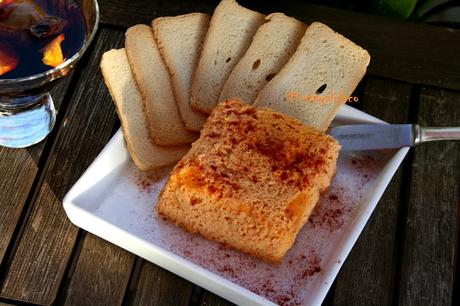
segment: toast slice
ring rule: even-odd
[[[274,13],[267,16],[263,25],[259,27],[248,49],[245,54],[234,68],[224,85],[220,97],[220,101],[226,100],[232,98],[237,98],[252,104],[260,90],[267,84],[269,80],[275,76],[293,54],[306,30],[306,25],[292,17],[289,17],[281,13]]]
[[[161,57],[159,49],[154,38],[153,32],[151,27],[146,25],[137,25],[128,29],[125,35],[125,42],[126,52],[137,84],[144,102],[144,107],[147,117],[151,137],[156,144],[164,146],[173,146],[190,143],[197,139],[197,134],[186,130],[185,126],[181,120],[171,85],[171,79],[168,70]]]
[[[235,0],[222,0],[216,8],[212,17],[209,29],[204,42],[196,72],[192,83],[191,102],[193,108],[199,111],[209,114],[218,102],[222,87],[233,69],[249,46],[254,35],[259,26],[263,24],[264,20],[264,15],[240,6]]]
[[[202,45],[209,26],[209,15],[201,13],[191,13],[189,14],[172,17],[162,17],[154,19],[152,23],[155,38],[157,42],[162,56],[170,73],[174,95],[178,106],[180,116],[187,129],[196,132],[200,131],[208,115],[192,110],[190,103],[190,95],[192,78],[198,62]]]
[[[180,158],[188,152],[190,145],[185,145],[173,147],[161,147],[154,144],[150,137],[146,119],[143,110],[143,101],[132,74],[125,49],[120,49],[116,50],[111,50],[103,54],[100,65],[105,82],[114,101],[118,115],[120,119],[123,132],[127,147],[133,161],[138,168],[145,171],[150,170],[177,162]]]
[[[316,22],[309,26],[296,51],[279,73],[261,90],[256,99],[255,106],[266,106],[296,118],[311,126],[323,131],[327,129],[341,106],[346,103],[365,73],[371,57],[367,51],[323,24]]]
[[[237,100],[229,100],[220,103],[208,119],[201,133],[201,137],[195,142],[187,155],[177,164],[159,197],[157,205],[157,212],[189,231],[199,233],[209,239],[227,244],[241,251],[271,262],[279,262],[293,244],[298,233],[307,220],[318,201],[320,193],[328,187],[336,170],[336,162],[340,147],[333,138],[284,115],[268,109],[258,109]]]

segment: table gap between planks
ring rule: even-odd
[[[63,211],[62,198],[90,164],[118,128],[119,124],[111,99],[103,83],[98,67],[102,52],[123,46],[123,35],[126,28],[137,23],[149,23],[152,18],[198,11],[212,13],[217,1],[186,0],[182,1],[111,1],[101,0],[102,23],[95,40],[76,70],[53,90],[58,115],[56,127],[46,141],[27,149],[13,150],[0,147],[0,234],[0,305],[233,305],[227,301],[163,269],[72,225]],[[460,288],[458,279],[459,223],[460,142],[427,143],[411,151],[389,186],[329,292],[323,305],[458,305]],[[391,123],[416,123],[440,126],[460,125],[460,31],[307,4],[299,1],[240,1],[244,6],[266,13],[280,11],[306,22],[321,21],[368,49],[372,57],[368,74],[356,91],[361,101],[353,106]]]

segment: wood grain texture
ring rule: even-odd
[[[334,305],[335,286],[335,283],[333,283],[326,296],[323,301],[321,305],[324,306],[330,306]]]
[[[189,305],[192,293],[193,284],[154,264],[144,260],[141,261],[138,279],[133,279],[133,283],[131,284],[132,290],[128,304],[135,306],[139,305],[166,306],[172,305],[181,306]]]
[[[394,296],[394,285],[397,268],[397,261],[395,249],[397,245],[398,218],[403,202],[400,198],[402,171],[400,167],[378,204],[364,230],[343,266],[336,280],[334,299],[334,305],[392,305]],[[362,103],[363,111],[391,123],[404,123],[408,120],[411,86],[406,84],[390,81],[369,78],[367,82]]]
[[[104,24],[127,27],[140,23],[149,24],[154,18],[167,15],[170,16],[195,12],[203,12],[211,14],[219,1],[215,0],[206,0],[202,1],[198,0],[185,0],[177,1],[145,0],[135,1],[119,0],[115,2],[108,0],[99,1],[102,14],[101,15],[101,22]]]
[[[36,145],[23,149],[13,149],[0,147],[0,184],[0,264],[2,264],[4,259],[5,253],[14,232],[36,176],[39,171],[39,160],[46,145],[50,142],[54,141],[52,134],[50,137]],[[55,108],[59,111],[64,97],[61,93],[66,92],[70,82],[71,74],[66,79],[62,80],[51,92],[54,100]]]
[[[56,143],[49,157],[46,167],[43,181],[38,192],[37,196],[25,225],[23,234],[15,252],[13,260],[9,263],[6,274],[2,282],[0,295],[6,298],[46,305],[53,303],[74,246],[78,229],[70,223],[66,216],[61,203],[65,194],[94,159],[108,141],[116,116],[111,99],[103,83],[99,68],[100,57],[104,51],[122,45],[123,33],[115,30],[102,29],[99,36],[87,67],[83,67],[78,84],[72,96],[68,109],[58,133]]]
[[[102,239],[91,234],[86,234],[83,240],[81,251],[78,256],[74,269],[71,274],[69,282],[65,289],[63,304],[65,305],[110,306],[121,305],[130,277],[135,257],[136,256]]]
[[[280,11],[307,23],[315,21],[323,22],[368,50],[372,57],[368,74],[416,84],[423,84],[460,90],[460,63],[457,59],[460,52],[460,39],[460,30],[433,26],[419,23],[402,21],[366,14],[309,4],[296,0],[277,1],[273,0],[248,0],[239,2],[249,8],[257,10],[267,14]],[[196,11],[212,13],[218,1],[185,0],[181,1],[162,1],[100,0],[102,11],[102,23],[126,27],[139,23],[149,23],[153,18],[166,15],[177,15]]]
[[[213,292],[205,291],[202,298],[200,305],[203,306],[234,306],[235,304],[212,293]]]
[[[451,305],[453,294],[453,286],[455,271],[455,256],[458,228],[457,211],[459,203],[460,159],[460,142],[442,142],[425,143],[415,148],[409,197],[402,263],[401,279],[399,286],[399,304],[404,305]],[[419,124],[426,126],[460,126],[460,94],[452,92],[429,89],[422,89],[421,93],[418,117]]]

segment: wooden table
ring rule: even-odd
[[[58,114],[56,127],[46,141],[27,149],[15,150],[0,148],[0,305],[64,304],[71,305],[230,305],[230,303],[167,271],[72,225],[62,209],[62,198],[101,150],[120,126],[110,97],[103,83],[98,65],[103,51],[123,46],[123,34],[126,28],[137,23],[149,23],[153,17],[200,11],[211,13],[217,2],[196,0],[166,1],[100,0],[102,20],[96,39],[75,71],[53,91]],[[337,278],[325,301],[325,305],[460,305],[459,248],[460,142],[427,143],[412,150],[395,176]],[[443,126],[460,125],[460,31],[451,29],[400,21],[285,0],[279,3],[272,1],[247,1],[242,4],[266,13],[282,11],[305,22],[322,21],[369,50],[372,59],[368,74],[356,91],[361,103],[352,105],[392,123],[417,122],[424,125]]]

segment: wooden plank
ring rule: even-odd
[[[102,14],[101,15],[101,23],[117,26],[128,27],[140,23],[149,24],[153,18],[168,15],[176,15],[197,12],[202,12],[211,14],[219,1],[215,0],[207,1],[194,0],[178,1],[163,1],[159,0],[130,2],[125,0],[119,0],[115,2],[107,0],[99,1]]]
[[[26,201],[38,172],[40,172],[39,160],[45,147],[49,146],[54,140],[54,132],[47,139],[34,146],[23,149],[13,149],[0,147],[0,173],[2,173],[0,180],[0,217],[0,264],[4,262],[5,253],[10,243],[13,233],[17,226],[21,213],[26,205]],[[71,75],[59,83],[51,92],[57,111],[61,106],[64,95],[60,94],[67,91],[71,79]]]
[[[102,239],[91,234],[87,234],[83,240],[82,247],[69,282],[65,289],[63,303],[65,305],[121,305],[130,277],[134,262],[136,256]]]
[[[96,43],[88,65],[83,68],[78,84],[70,101],[69,107],[59,131],[57,140],[49,158],[45,171],[44,178],[24,229],[23,234],[15,252],[14,257],[7,267],[7,272],[1,285],[0,296],[32,303],[49,305],[55,300],[57,291],[70,258],[77,234],[78,228],[72,225],[65,215],[61,202],[65,194],[94,159],[108,141],[116,116],[111,99],[103,83],[99,68],[100,57],[104,51],[122,45],[123,33],[115,30],[102,29]]]
[[[329,290],[327,294],[322,303],[322,306],[330,306],[334,305],[335,286],[335,283],[334,283]]]
[[[402,263],[401,278],[399,286],[399,304],[404,305],[451,305],[453,296],[453,285],[455,273],[455,257],[458,229],[458,206],[460,202],[459,180],[460,176],[460,142],[442,142],[425,143],[415,148],[411,178]],[[422,89],[421,94],[418,117],[419,124],[426,126],[447,126],[460,125],[460,93],[428,89]]]
[[[130,298],[128,302],[129,305],[141,305],[145,306],[150,305],[154,306],[159,305],[188,305],[192,295],[193,284],[166,270],[147,261],[142,260],[138,279],[133,279],[131,286]]]
[[[400,194],[402,178],[402,171],[401,167],[388,187],[360,237],[343,266],[337,278],[334,296],[334,305],[392,305],[394,293],[394,284],[397,268],[396,250],[398,238],[398,220],[401,208],[403,203]],[[367,82],[362,103],[363,111],[392,123],[404,123],[408,121],[411,86],[403,83],[369,78]]]
[[[200,304],[202,306],[234,306],[235,304],[212,293],[208,291],[203,292],[203,296],[202,300]]]
[[[433,26],[418,23],[395,20],[369,14],[365,14],[305,3],[297,0],[273,1],[262,0],[240,1],[245,6],[266,13],[280,11],[297,18],[307,23],[315,21],[323,22],[365,48],[369,51],[372,57],[369,74],[416,84],[424,84],[453,89],[460,90],[460,61],[456,60],[460,51],[460,37],[460,30]],[[211,13],[219,1],[202,1],[198,0],[176,1],[143,1],[135,2],[128,0],[101,0],[102,22],[108,24],[126,27],[139,23],[149,23],[151,19],[160,16],[182,14],[197,11]]]

